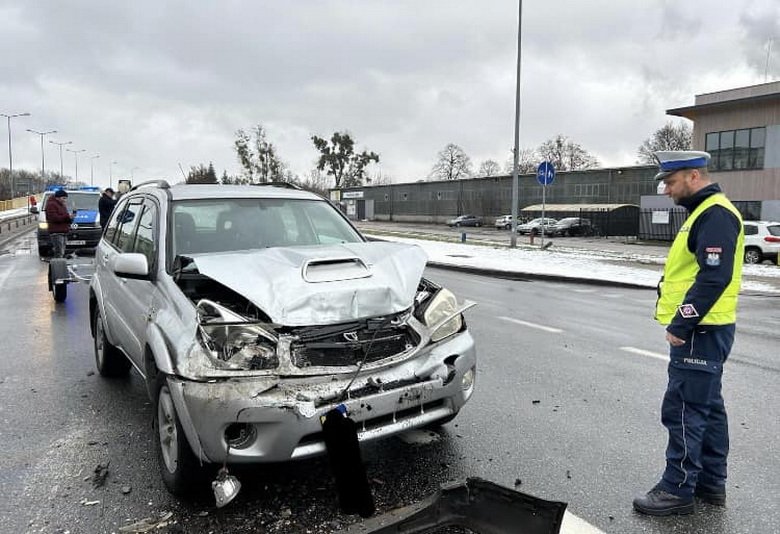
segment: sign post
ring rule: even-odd
[[[537,167],[537,180],[542,187],[542,212],[541,235],[541,247],[544,247],[544,238],[546,218],[545,217],[546,191],[546,186],[553,183],[555,175],[555,170],[553,164],[548,161],[544,161]]]

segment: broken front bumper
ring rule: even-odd
[[[180,421],[194,453],[205,461],[242,463],[257,462],[278,462],[314,456],[325,452],[320,417],[339,404],[345,404],[349,416],[358,424],[360,441],[369,441],[430,424],[456,414],[473,394],[476,369],[476,356],[473,338],[465,331],[439,343],[432,344],[413,358],[382,369],[361,372],[350,388],[351,394],[341,403],[337,398],[352,378],[352,374],[343,374],[289,379],[247,378],[196,382],[174,377],[169,378],[169,385]],[[242,439],[228,441],[227,435],[236,436],[236,429],[240,429]]]

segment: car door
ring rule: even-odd
[[[151,307],[156,286],[153,281],[132,279],[117,277],[121,296],[121,305],[118,309],[120,319],[125,325],[124,349],[130,358],[135,362],[139,369],[143,369],[143,360],[147,337],[147,324],[155,311]],[[146,256],[150,274],[155,272],[158,243],[159,210],[155,202],[149,198],[145,199],[137,217],[137,223],[134,227],[132,236],[123,248],[123,252],[139,253]]]
[[[106,235],[97,252],[96,262],[99,273],[107,324],[111,335],[111,342],[129,353],[128,348],[131,344],[132,335],[123,319],[126,293],[125,280],[116,276],[111,267],[115,257],[131,245],[135,230],[143,204],[143,198],[135,197],[115,212],[116,219],[112,218],[106,230]]]

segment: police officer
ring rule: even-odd
[[[655,316],[659,323],[666,326],[666,339],[670,346],[667,389],[662,402],[662,422],[668,431],[665,471],[657,485],[646,494],[634,499],[633,506],[638,512],[658,516],[693,513],[695,496],[705,503],[724,506],[726,498],[726,472],[729,443],[727,417],[721,391],[721,379],[724,365],[734,341],[737,299],[740,290],[744,236],[740,214],[716,183],[712,183],[707,171],[710,156],[707,152],[687,151],[663,151],[654,153],[661,169],[655,178],[664,183],[664,193],[689,212],[671,247],[659,287]]]

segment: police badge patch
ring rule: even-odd
[[[699,317],[699,315],[695,307],[691,304],[683,304],[678,306],[678,310],[681,316],[686,319],[690,318]]]
[[[721,261],[720,256],[722,252],[722,247],[708,247],[704,249],[707,254],[705,262],[709,267],[715,267],[719,266]]]

